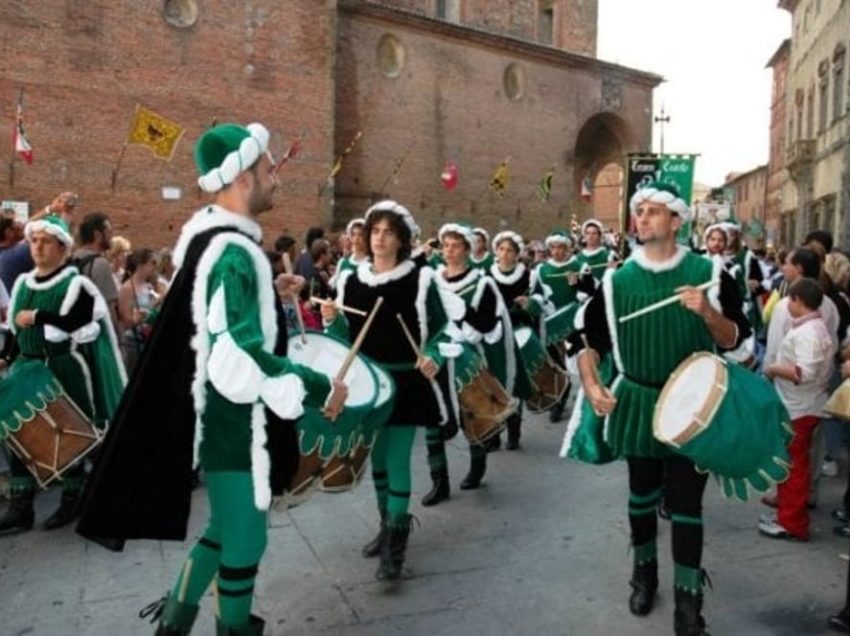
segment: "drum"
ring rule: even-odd
[[[482,444],[498,434],[504,429],[506,421],[517,409],[518,401],[510,396],[495,376],[487,370],[485,359],[470,345],[464,343],[460,356],[449,360],[459,401],[461,421],[464,432],[470,443]]]
[[[526,400],[527,409],[532,413],[540,413],[550,410],[562,397],[569,387],[569,380],[567,374],[552,362],[535,333],[529,327],[521,327],[515,331],[515,338],[520,350],[522,362],[532,383],[533,395]]]
[[[311,489],[318,484],[327,465],[336,458],[348,455],[361,434],[364,423],[372,411],[378,396],[378,383],[371,364],[363,356],[357,355],[344,379],[348,387],[348,394],[343,411],[334,423],[323,416],[320,409],[305,405],[304,415],[296,422],[300,456],[298,469],[285,496],[286,504],[291,507],[304,501],[311,493]],[[299,334],[291,335],[288,342],[288,356],[290,360],[332,377],[336,376],[350,349],[350,344],[326,334],[307,331],[305,343]]]
[[[363,420],[360,432],[356,435],[349,453],[345,455],[336,455],[322,470],[322,482],[320,487],[323,492],[343,492],[355,487],[362,477],[370,451],[380,431],[391,415],[394,403],[395,386],[391,376],[378,365],[369,361],[378,383],[378,394],[371,415]]]
[[[679,365],[666,383],[656,404],[653,420],[653,431],[655,438],[692,460],[698,469],[714,473],[726,496],[747,500],[751,491],[764,492],[788,477],[790,465],[787,447],[792,435],[789,416],[774,388],[767,380],[739,365],[726,363],[722,358],[708,352],[700,352],[692,355]]]
[[[67,396],[51,370],[40,360],[18,361],[12,368],[8,376],[0,382],[0,437],[23,463],[35,478],[40,487],[45,488],[97,447],[104,436],[88,419],[75,403]]]
[[[581,304],[577,302],[573,302],[566,305],[555,312],[544,318],[544,324],[546,341],[545,343],[547,347],[553,345],[562,345],[564,341],[575,329],[574,323]]]

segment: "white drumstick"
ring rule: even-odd
[[[332,305],[345,312],[367,317],[368,312],[343,305],[329,299],[322,299],[311,295],[310,301],[314,304],[319,304]]]
[[[632,319],[672,304],[680,300],[680,296],[678,293],[624,316],[619,318],[618,322],[621,324]],[[719,284],[719,280],[714,281],[710,281],[695,287],[695,289],[703,291],[707,290]]]

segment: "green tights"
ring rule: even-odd
[[[382,515],[386,515],[389,525],[401,525],[406,522],[411,490],[411,456],[417,428],[413,426],[387,426],[380,431],[371,453],[372,470],[379,510]]]

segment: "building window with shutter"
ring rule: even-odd
[[[554,0],[539,0],[538,19],[538,42],[545,45],[553,45],[554,41]]]
[[[834,121],[840,118],[844,113],[844,100],[846,88],[845,83],[845,68],[846,50],[841,44],[836,49],[833,58],[833,113],[832,120]]]

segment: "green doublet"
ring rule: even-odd
[[[676,302],[621,324],[618,318],[674,295],[676,289],[684,285],[696,286],[711,280],[714,272],[713,262],[691,253],[684,253],[680,250],[676,258],[682,260],[669,269],[655,272],[643,268],[633,257],[621,268],[607,275],[603,282],[608,323],[618,375],[611,387],[618,403],[605,422],[605,439],[616,457],[628,456],[658,458],[667,456],[671,451],[653,438],[652,422],[655,405],[664,384],[681,361],[696,351],[715,351],[715,343],[702,318]]]
[[[590,272],[597,281],[602,279],[606,270],[607,265],[611,260],[611,252],[605,247],[601,247],[591,252],[584,250],[580,251],[575,257],[580,269],[586,265],[590,270]]]
[[[476,260],[475,256],[470,254],[469,261],[469,265],[474,268],[484,270],[485,272],[488,271],[495,261],[494,257],[492,253],[488,251],[481,260]]]
[[[74,348],[72,341],[68,338],[62,342],[50,342],[45,337],[45,329],[41,325],[28,328],[16,330],[16,338],[22,357],[22,362],[26,358],[46,358],[46,364],[55,375],[65,392],[80,408],[88,417],[94,419],[95,411],[92,393],[86,380],[89,370],[87,362]],[[9,313],[10,317],[15,316],[20,310],[40,310],[53,312],[58,314],[74,277],[78,275],[75,269],[60,274],[45,284],[38,284],[31,280],[28,275],[24,275],[23,280],[16,286]]]
[[[574,257],[562,263],[556,263],[550,259],[538,265],[533,274],[528,311],[535,319],[544,313],[544,306],[547,301],[553,304],[555,309],[559,309],[577,300],[577,285],[569,285],[569,272],[579,276],[582,264]]]

